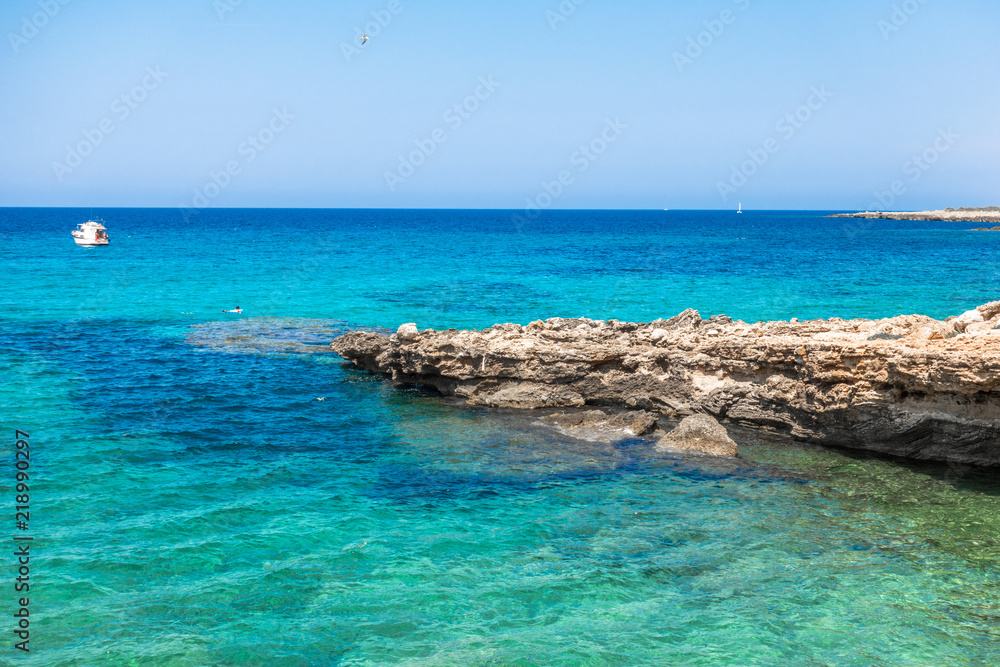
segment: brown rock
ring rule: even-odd
[[[581,395],[565,387],[526,382],[513,382],[506,384],[491,392],[485,391],[468,397],[468,403],[475,405],[484,405],[492,407],[527,409],[533,409],[559,407],[577,407],[582,406],[586,403]]]
[[[913,340],[943,340],[953,338],[958,333],[954,326],[950,323],[935,321],[914,329],[907,337]]]
[[[984,320],[992,320],[998,316],[1000,316],[1000,301],[995,301],[980,306],[976,309],[983,316]]]
[[[966,312],[961,315],[951,323],[956,330],[963,333],[969,325],[982,322],[986,319],[983,314],[977,308]]]
[[[657,444],[657,449],[685,451],[715,456],[738,457],[738,446],[729,436],[727,430],[713,417],[703,414],[697,414],[684,419],[676,429],[661,438]]]
[[[968,324],[965,328],[965,334],[975,334],[980,333],[994,329],[996,327],[996,323],[992,322],[975,322],[977,323]]]
[[[702,319],[698,311],[693,309],[688,309],[666,321],[661,321],[664,329],[695,328],[699,327],[702,323]]]

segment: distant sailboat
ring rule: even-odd
[[[742,213],[742,205],[740,201],[739,206],[737,213],[740,214]]]

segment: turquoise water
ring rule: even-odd
[[[0,425],[7,441],[0,492],[14,506],[14,428],[31,434],[31,654],[13,650],[15,557],[0,556],[2,603],[0,665],[984,665],[1000,663],[1000,484],[992,471],[901,463],[735,431],[743,456],[736,464],[658,454],[643,440],[608,443],[573,440],[536,423],[533,415],[465,408],[426,392],[394,389],[380,379],[347,368],[323,346],[341,331],[358,327],[478,327],[564,315],[649,321],[692,307],[747,320],[829,316],[951,315],[997,298],[1000,236],[967,231],[968,224],[838,221],[813,213],[553,212],[519,229],[508,212],[207,210],[187,226],[173,210],[104,210],[113,245],[96,249],[75,248],[68,232],[90,212],[67,209],[0,209],[3,230]],[[11,515],[0,535],[13,554],[14,523]],[[242,317],[219,312],[240,304]]]

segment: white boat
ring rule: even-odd
[[[737,213],[740,214],[742,213],[742,205],[740,201]]]
[[[90,220],[86,222],[78,225],[78,229],[71,232],[76,244],[82,246],[100,246],[109,244],[109,238],[105,227],[100,221]]]

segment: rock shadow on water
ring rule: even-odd
[[[482,441],[474,447],[484,449],[485,438],[473,425],[476,421],[497,424],[499,435],[487,449],[493,461],[490,474],[504,480],[519,475],[536,474],[536,479],[598,477],[609,474],[653,474],[668,468],[677,476],[693,480],[752,479],[756,481],[805,484],[809,479],[782,466],[751,457],[735,458],[656,448],[658,439],[675,429],[681,422],[642,411],[624,411],[589,406],[544,411],[517,408],[474,405],[459,397],[443,395],[429,385],[390,381],[344,363],[345,377],[355,382],[379,384],[387,388],[381,400],[389,409],[399,442],[433,441],[432,447],[436,448],[460,435],[447,433],[447,422],[456,420],[464,423],[459,439]],[[755,448],[761,440],[762,432],[727,424],[739,442]],[[596,414],[606,418],[609,423],[595,427],[565,427],[563,421],[575,422],[574,414],[593,421]],[[430,439],[425,434],[436,420],[443,431]],[[782,438],[783,445],[798,448],[801,444]],[[651,416],[655,430],[638,417]],[[420,436],[410,432],[419,422]],[[416,460],[423,460],[425,453],[417,453]],[[641,436],[632,430],[638,425]]]
[[[625,431],[592,429],[568,430],[538,421],[538,413],[528,410],[500,409],[462,405],[454,399],[438,399],[425,392],[394,393],[392,416],[396,455],[378,470],[377,481],[366,491],[384,502],[427,507],[455,503],[476,503],[542,493],[561,486],[599,484],[620,480],[623,476],[672,478],[698,484],[724,481],[764,483],[805,483],[802,477],[746,459],[706,456],[656,450],[656,438],[635,436]],[[421,410],[404,404],[429,403]],[[451,402],[447,409],[438,413],[433,406],[443,407]]]
[[[593,428],[565,428],[556,420],[535,417],[531,422],[532,427],[556,432],[560,441],[608,446],[618,451],[629,454],[637,468],[650,469],[672,468],[676,474],[693,479],[717,480],[723,478],[752,476],[764,480],[806,483],[807,479],[788,470],[743,457],[715,456],[693,451],[657,447],[657,442],[678,427],[682,422],[659,415],[655,423],[658,428],[645,431],[638,435],[627,429],[599,427]],[[747,445],[752,448],[761,442],[761,433],[750,429],[728,424],[726,428],[741,445]],[[627,420],[637,412],[617,414]],[[523,417],[528,418],[535,413],[524,411]],[[583,415],[591,415],[595,412],[582,412]],[[559,417],[572,414],[571,410]],[[616,417],[612,412],[605,416]],[[792,446],[798,445],[789,441]]]

